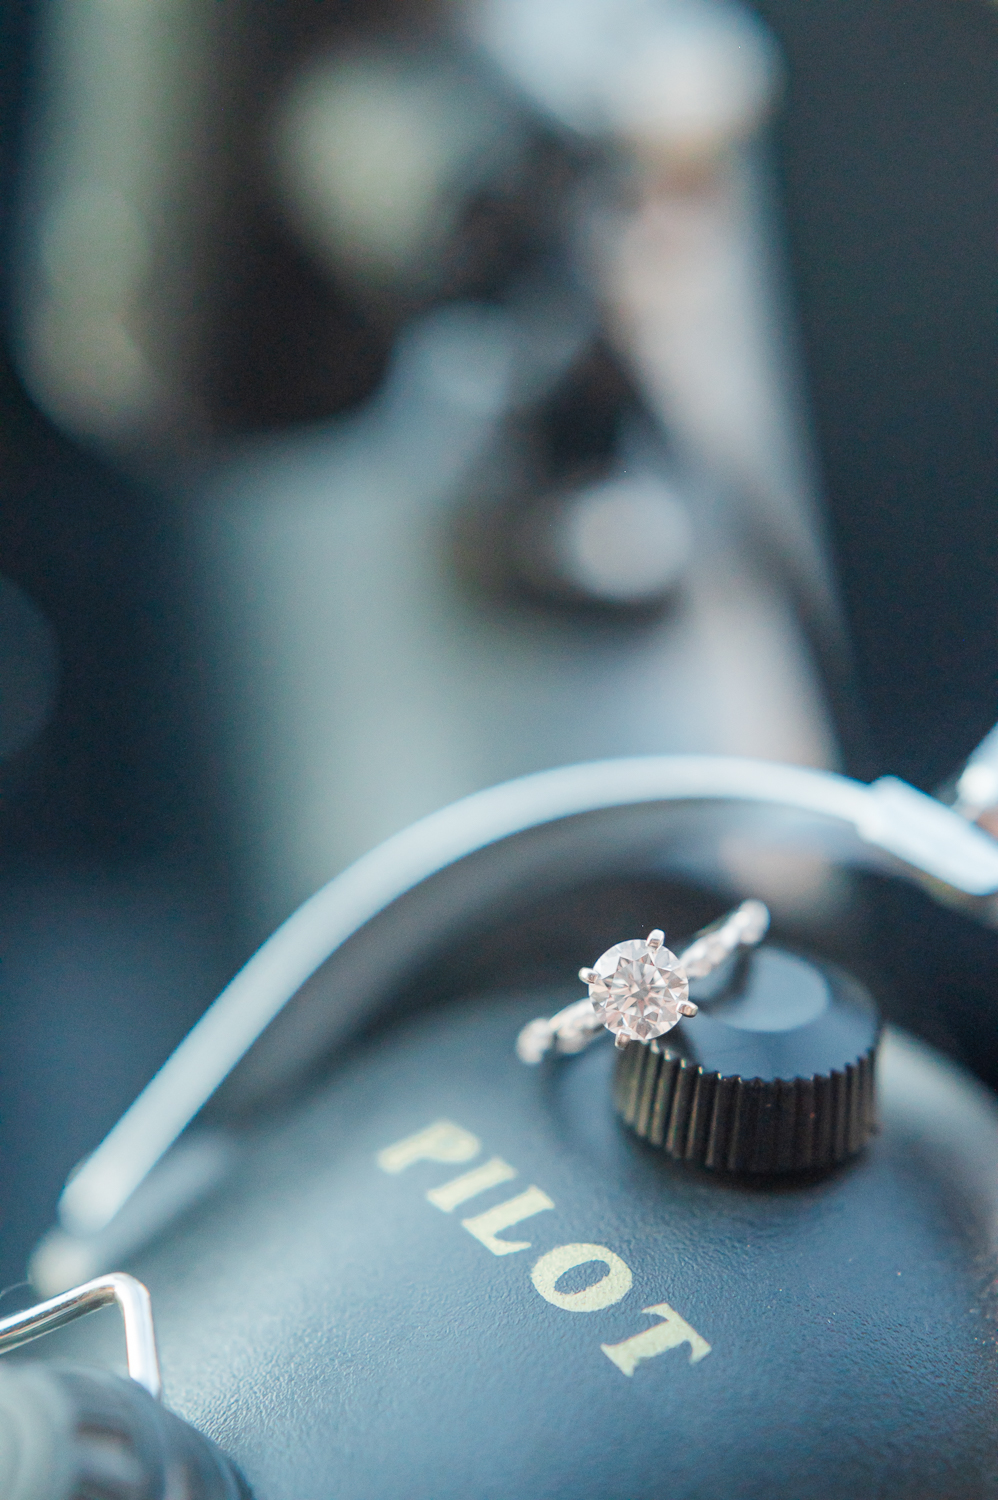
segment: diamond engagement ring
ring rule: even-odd
[[[539,1064],[551,1050],[564,1056],[582,1051],[606,1028],[614,1035],[617,1047],[625,1047],[630,1040],[648,1043],[672,1029],[682,1017],[695,1017],[698,1007],[689,1000],[689,981],[712,973],[741,947],[756,946],[769,928],[769,911],[763,902],[751,898],[698,934],[678,957],[664,945],[664,932],[655,928],[645,940],[631,939],[612,946],[589,968],[580,969],[579,976],[589,987],[589,996],[567,1006],[551,1018],[538,1018],[528,1023],[518,1035],[516,1049],[521,1062]]]

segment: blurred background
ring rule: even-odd
[[[283,0],[10,0],[0,8],[0,221],[4,309],[0,413],[0,1287],[17,1282],[68,1171],[101,1137],[239,964],[301,899],[390,832],[458,796],[525,771],[604,755],[692,751],[754,755],[872,776],[891,771],[932,792],[997,720],[998,10],[981,0],[463,0]],[[992,978],[977,937],[935,916],[933,956],[916,949],[896,979],[918,1027],[996,1082]],[[916,897],[884,898],[883,921],[897,933],[921,921]],[[774,890],[805,904],[823,891],[774,868]]]

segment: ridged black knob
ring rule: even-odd
[[[690,994],[700,1007],[698,1016],[656,1044],[631,1043],[619,1053],[614,1088],[616,1110],[637,1134],[672,1157],[727,1172],[765,1175],[829,1168],[860,1151],[875,1128],[874,1061],[880,1025],[877,1009],[867,991],[843,971],[769,946],[741,960],[730,973],[691,983]]]

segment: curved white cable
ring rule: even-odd
[[[998,891],[998,844],[934,800],[891,778],[867,786],[837,774],[744,759],[701,756],[661,756],[593,762],[536,773],[469,796],[417,822],[370,851],[305,902],[271,936],[225,988],[67,1186],[60,1202],[61,1221],[71,1233],[87,1235],[102,1230],[295,992],[340,944],[406,890],[465,856],[525,829],[591,811],[641,803],[710,800],[772,804],[849,823],[865,842],[966,895],[979,896]]]

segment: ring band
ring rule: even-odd
[[[645,940],[633,939],[616,944],[599,957],[593,967],[579,970],[580,978],[590,987],[588,996],[571,1004],[549,1018],[535,1018],[520,1031],[516,1044],[517,1056],[528,1065],[538,1065],[550,1051],[567,1056],[584,1050],[604,1028],[612,1032],[619,1048],[632,1040],[648,1043],[673,1028],[682,1017],[695,1017],[698,1007],[688,999],[689,980],[709,975],[741,947],[755,946],[768,930],[770,918],[766,905],[757,899],[748,899],[697,935],[678,957],[664,946],[664,932],[655,928]]]

